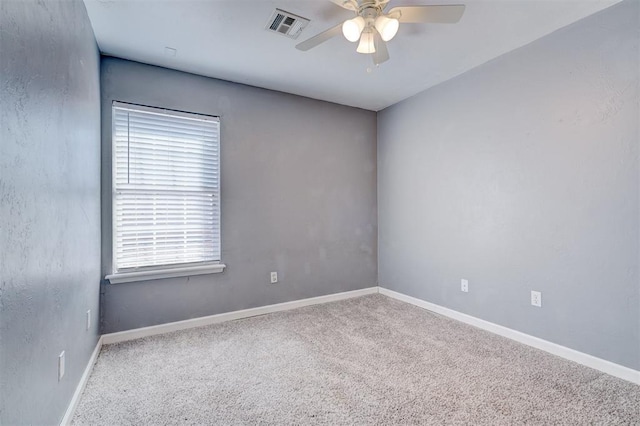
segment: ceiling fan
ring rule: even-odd
[[[386,43],[396,35],[400,23],[455,23],[459,21],[465,9],[465,5],[422,5],[393,7],[388,12],[384,11],[390,0],[329,0],[348,10],[355,12],[356,16],[316,35],[296,45],[299,50],[306,51],[342,33],[349,42],[359,42],[356,52],[364,54],[371,54],[375,65],[379,65],[389,59]]]

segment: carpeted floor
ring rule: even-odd
[[[74,418],[74,424],[126,425],[131,424],[443,424],[640,424],[640,387],[512,341],[381,295],[373,295],[142,339],[103,347]]]

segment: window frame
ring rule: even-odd
[[[222,234],[221,201],[221,121],[219,116],[181,111],[117,101],[113,100],[111,107],[111,192],[110,197],[112,205],[111,210],[111,234],[112,244],[111,263],[112,273],[105,277],[111,284],[148,280],[217,273],[223,272],[226,266],[222,261]],[[213,121],[218,122],[218,171],[217,204],[215,208],[219,222],[218,243],[220,247],[220,260],[180,263],[165,265],[151,265],[138,267],[118,268],[117,263],[117,216],[116,211],[117,207],[116,198],[118,189],[116,185],[117,171],[115,133],[116,121],[113,112],[118,107],[123,109],[160,114],[165,113],[170,116]]]

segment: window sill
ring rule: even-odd
[[[108,275],[105,277],[111,284],[115,284],[150,280],[168,278],[182,277],[218,273],[224,272],[226,265],[221,263],[219,264],[184,267],[170,268],[159,270],[154,270],[130,272],[125,272]]]

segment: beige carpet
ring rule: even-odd
[[[131,424],[480,424],[640,424],[640,387],[568,361],[381,295],[373,295],[350,300],[309,307],[108,346],[103,348],[74,418],[74,424],[126,425]]]

